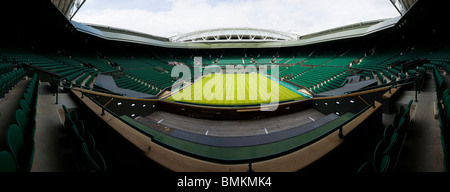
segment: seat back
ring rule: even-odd
[[[24,146],[24,139],[23,132],[19,126],[15,124],[12,124],[7,128],[6,133],[6,140],[7,146],[12,155],[13,156],[16,163],[17,165],[18,163],[19,155],[22,150]]]
[[[29,114],[30,110],[29,111],[29,106],[25,100],[23,99],[21,99],[19,103],[20,103],[20,106],[23,111],[24,112],[26,113],[24,114]]]
[[[398,135],[397,132],[394,132],[391,137],[390,142],[388,146],[383,153],[383,155],[390,155],[390,156],[395,153],[396,153],[396,147]]]
[[[387,172],[389,170],[390,162],[391,160],[389,155],[386,155],[384,156],[383,157],[379,168],[379,172]]]
[[[97,150],[95,150],[95,152],[93,156],[93,159],[94,161],[97,165],[98,169],[95,171],[100,172],[106,172],[107,170],[106,162],[102,154]]]
[[[23,110],[21,109],[17,109],[15,113],[16,121],[17,124],[22,130],[23,131],[27,130],[27,125],[28,127],[27,121],[27,117]]]
[[[0,172],[16,172],[17,170],[16,164],[14,158],[10,152],[6,151],[0,151]]]
[[[390,124],[388,124],[385,128],[383,134],[383,142],[385,143],[389,143],[389,141],[392,135],[395,131],[395,128]]]
[[[378,170],[384,153],[388,145],[381,140],[382,141],[379,141],[374,151],[373,158],[373,163],[376,171],[377,170]]]

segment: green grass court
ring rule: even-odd
[[[165,100],[208,105],[253,105],[274,102],[280,102],[292,100],[298,100],[305,99],[305,97],[295,92],[260,74],[250,74],[246,73],[244,74],[212,74],[205,77],[179,92],[175,93]]]

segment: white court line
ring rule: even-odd
[[[158,124],[162,122],[164,119],[162,119],[156,123],[158,123]]]
[[[313,118],[309,117],[309,119],[312,119],[310,120],[315,121]]]

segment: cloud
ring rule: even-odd
[[[394,17],[399,15],[394,8],[388,1],[370,0],[361,1],[357,0],[344,0],[340,1],[330,0],[289,0],[283,1],[269,0],[158,0],[142,1],[138,0],[124,1],[88,0],[74,18],[75,21],[105,25],[133,30],[161,36],[168,37],[176,33],[186,33],[198,30],[226,27],[249,27],[271,29],[288,32],[293,32],[302,35],[354,23],[377,19]]]

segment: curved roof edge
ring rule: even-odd
[[[259,42],[282,41],[288,41],[297,40],[299,36],[295,34],[273,30],[267,29],[263,29],[244,27],[246,28],[220,28],[196,31],[188,33],[178,35],[168,38],[173,42],[245,42]]]
[[[226,28],[198,31],[202,33],[208,33],[212,38],[216,37],[221,38],[221,31],[225,37],[224,29],[229,30],[234,29],[236,34],[240,35],[242,39],[238,39],[232,40],[208,40],[189,41],[187,37],[189,36],[202,38],[204,35],[194,32],[168,38],[143,33],[125,29],[91,24],[84,24],[72,21],[72,25],[80,32],[102,38],[107,40],[118,41],[170,48],[205,49],[240,48],[271,48],[286,47],[303,46],[318,43],[360,37],[388,29],[393,28],[401,18],[400,16],[394,18],[369,21],[344,26],[302,36],[271,30],[262,30],[259,35],[267,35],[266,40],[255,40],[257,34],[252,34],[255,36],[253,40],[249,39],[245,39],[242,35],[246,30],[238,32],[236,29],[251,29],[246,32],[259,32],[251,28]],[[285,35],[285,39],[270,40],[269,32],[272,36],[281,35]],[[244,37],[250,39],[250,35]],[[187,38],[184,40],[181,38]]]

